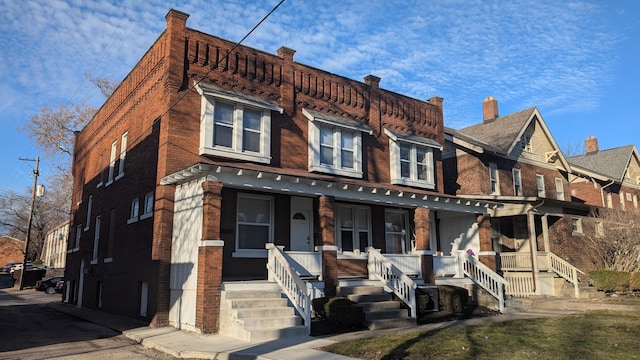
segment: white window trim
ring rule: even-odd
[[[309,119],[308,128],[308,168],[310,172],[321,172],[344,176],[359,178],[363,177],[362,162],[362,132],[372,134],[372,130],[367,125],[346,119],[332,116],[303,108],[301,112]],[[333,157],[335,164],[333,166],[320,163],[320,126],[324,126],[333,129],[334,141]],[[344,168],[340,168],[341,160],[341,135],[342,131],[348,131],[353,133],[354,165],[352,169]]]
[[[572,218],[572,235],[583,235],[582,223],[582,219],[578,218]],[[573,221],[576,221],[576,229],[573,229]]]
[[[154,203],[153,205],[154,197],[154,193],[153,191],[145,194],[143,205],[144,206],[143,211],[141,216],[140,214],[140,220],[145,220],[143,219],[151,218],[153,215],[153,211]],[[151,208],[147,210],[147,205],[150,198],[151,204]]]
[[[561,178],[555,178],[556,194],[556,199],[561,201],[565,201],[564,191],[563,182]]]
[[[116,181],[120,179],[124,176],[124,166],[126,157],[127,149],[128,136],[128,132],[126,132],[122,135],[121,140],[121,146],[120,153],[118,170],[118,174],[115,179]]]
[[[546,196],[546,192],[544,180],[544,175],[540,174],[536,174],[536,184],[537,196],[541,198],[547,197]],[[540,182],[537,180],[540,179]],[[539,186],[541,185],[542,187]]]
[[[202,97],[201,108],[200,143],[199,155],[210,155],[269,164],[271,160],[271,111],[277,111],[282,114],[284,110],[279,107],[276,103],[227,90],[211,85],[198,84],[196,88]],[[214,108],[217,100],[234,106],[232,148],[213,145],[214,133]],[[260,152],[244,151],[242,138],[243,134],[242,113],[245,107],[261,112]]]
[[[500,189],[500,185],[498,168],[496,163],[490,162],[489,164],[489,168],[490,190],[490,194],[493,195],[499,195],[501,194]],[[495,191],[492,190],[493,186],[494,182],[495,184]],[[495,173],[495,180],[493,177],[493,173]]]
[[[409,215],[408,211],[404,210],[390,209],[385,209],[385,218],[387,213],[395,213],[402,214],[404,218],[404,234],[401,232],[387,231],[387,227],[385,223],[385,246],[389,245],[386,243],[388,234],[399,234],[403,235],[402,244],[402,254],[410,254],[413,250],[414,247],[409,236],[410,235],[409,226]],[[389,253],[389,249],[387,248],[385,253]]]
[[[117,150],[117,140],[112,143],[111,148],[110,159],[108,171],[108,179],[106,185],[105,183],[105,187],[110,185],[114,182],[115,165]]]
[[[274,233],[274,204],[275,200],[272,196],[258,195],[254,194],[238,193],[236,201],[235,228],[235,248],[232,257],[245,258],[265,258],[269,255],[266,249],[245,249],[239,248],[239,228],[240,224],[238,220],[238,203],[240,198],[252,198],[256,199],[269,200],[269,213],[270,220],[269,223],[269,238],[267,239],[267,243],[273,243]]]
[[[86,218],[87,222],[84,229],[85,232],[89,230],[90,228],[91,217],[92,207],[92,196],[89,196],[87,206],[87,216]]]
[[[95,224],[94,239],[93,244],[92,257],[91,264],[97,264],[98,260],[99,244],[100,240],[101,224],[101,217],[102,216],[98,215],[95,220]]]
[[[521,171],[521,170],[517,168],[513,168],[515,169],[512,169],[512,173],[514,186],[514,196],[523,196],[522,180]],[[520,190],[520,194],[518,194],[518,189]],[[516,177],[516,173],[518,174]],[[518,180],[516,183],[516,179]]]
[[[337,204],[335,208],[335,213],[336,217],[335,222],[335,234],[336,244],[338,247],[338,251],[342,254],[353,254],[357,256],[363,254],[360,252],[359,235],[360,230],[358,227],[357,214],[358,210],[367,210],[367,232],[368,240],[367,247],[372,244],[371,208],[364,206],[359,206],[343,204]],[[342,246],[341,221],[339,216],[340,212],[337,210],[340,208],[347,209],[351,209],[353,217],[352,221],[353,223],[351,228],[353,233],[353,251],[344,251]],[[356,241],[358,242],[358,246],[356,246]]]
[[[140,210],[139,205],[139,198],[133,198],[131,202],[130,213],[130,217],[127,221],[127,224],[131,224],[137,222],[139,219]],[[136,204],[137,202],[137,211],[134,211],[136,208],[134,204]]]
[[[435,166],[433,150],[434,148],[442,151],[443,147],[435,141],[428,139],[415,136],[403,135],[389,130],[385,128],[384,132],[389,137],[390,165],[391,184],[395,184],[411,186],[429,189],[434,189],[436,185],[435,180]],[[418,180],[417,155],[417,150],[419,146],[427,150],[428,180]],[[401,156],[400,145],[402,144],[410,146],[410,178],[402,177],[401,168]]]
[[[626,194],[625,192],[626,200],[627,201],[632,201],[632,194],[627,192]]]

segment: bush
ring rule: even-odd
[[[608,270],[599,270],[595,271],[591,271],[589,274],[595,285],[598,290],[606,292],[621,292],[628,291],[630,287],[630,280],[631,274],[627,272],[616,271]]]
[[[634,291],[640,291],[640,272],[632,272],[630,276],[629,286],[629,290]]]
[[[435,303],[430,294],[424,289],[418,287],[415,294],[416,296],[416,303],[417,311],[418,315],[423,315],[432,310],[439,310],[435,308]]]
[[[313,312],[315,317],[323,320],[327,320],[327,316],[324,307],[327,302],[333,297],[322,297],[320,298],[316,298],[312,300],[312,304]]]
[[[352,328],[357,327],[363,324],[365,320],[365,315],[361,305],[346,298],[335,297],[329,299],[324,306],[324,313],[329,322],[334,325],[341,328]]]
[[[439,306],[440,310],[448,311],[454,313],[458,314],[463,313],[468,301],[469,297],[468,291],[466,289],[459,287],[447,285],[438,285],[438,292]]]

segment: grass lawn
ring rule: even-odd
[[[518,320],[475,326],[460,326],[425,332],[409,332],[392,335],[342,342],[323,348],[322,350],[362,359],[527,359],[640,359],[640,313],[626,312],[594,311],[563,317]]]

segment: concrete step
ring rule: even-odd
[[[388,301],[381,301],[373,302],[359,303],[363,308],[364,311],[372,311],[387,310],[391,310],[400,308],[400,303],[397,301],[390,300]]]
[[[274,299],[272,298],[268,298],[266,299],[248,299],[228,300],[230,303],[232,308],[236,309],[241,308],[278,308],[287,306],[287,299],[281,298]]]
[[[282,297],[280,290],[260,290],[252,291],[248,290],[236,291],[231,291],[227,290],[225,293],[225,300],[246,299],[255,299],[278,298]]]
[[[389,319],[393,319],[408,318],[408,311],[405,309],[393,309],[391,310],[381,310],[371,311],[365,312],[365,320],[370,321],[374,320]]]
[[[302,325],[302,320],[299,316],[291,315],[292,316],[272,317],[262,317],[250,318],[238,319],[244,325],[245,329],[277,328],[291,327],[293,326]]]
[[[361,294],[352,294],[347,296],[348,299],[359,303],[364,303],[389,301],[392,300],[392,295],[387,293],[365,293]]]
[[[290,316],[294,315],[296,313],[292,307],[272,307],[270,308],[247,308],[233,309],[232,311],[233,315],[239,319],[267,317]]]
[[[250,334],[248,341],[267,341],[277,339],[300,336],[304,336],[308,335],[305,325],[299,325],[295,326],[282,328],[251,328],[247,329]]]
[[[366,325],[368,326],[369,330],[373,330],[386,329],[396,328],[411,327],[416,325],[416,319],[407,317],[408,318],[383,319],[368,321]]]
[[[338,296],[344,296],[360,294],[375,294],[384,293],[384,287],[375,285],[369,285],[359,286],[343,286],[339,287],[338,292]]]

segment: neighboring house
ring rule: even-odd
[[[590,206],[572,202],[569,183],[571,168],[554,139],[537,108],[530,108],[504,116],[499,116],[497,100],[489,96],[482,104],[483,122],[458,130],[446,128],[446,143],[443,158],[445,176],[445,191],[452,195],[497,201],[505,205],[490,212],[494,252],[498,253],[499,263],[498,268],[513,285],[526,283],[523,289],[508,288],[508,293],[516,294],[522,291],[554,296],[552,277],[556,276],[549,269],[556,256],[584,270],[591,270],[595,261],[583,251],[581,233],[572,228],[576,220],[590,214]],[[529,270],[527,274],[509,272],[523,270],[523,266]],[[540,255],[531,256],[532,252]]]
[[[9,263],[14,262],[18,262],[22,263],[24,260],[24,241],[16,239],[10,236],[0,236],[0,266],[4,266]]]
[[[499,291],[500,278],[496,274],[488,212],[500,206],[489,198],[480,200],[446,195],[441,153],[445,141],[442,98],[434,97],[425,102],[379,88],[380,78],[370,75],[361,83],[293,61],[294,50],[283,47],[274,55],[236,44],[186,27],[187,14],[172,9],[166,16],[167,28],[76,138],[73,166],[74,183],[72,209],[65,276],[68,280],[65,302],[146,320],[154,326],[169,325],[198,332],[227,331],[226,300],[238,281],[258,280],[248,285],[256,297],[264,294],[257,291],[267,279],[280,286],[309,326],[309,296],[334,295],[353,278],[371,278],[397,295],[415,309],[412,290],[421,283],[433,284],[439,275],[462,275],[462,268],[481,285]],[[564,160],[554,155],[553,162],[564,166]],[[478,257],[466,256],[467,249]]]
[[[44,265],[56,269],[64,269],[66,260],[68,236],[69,234],[69,222],[65,222],[48,232],[44,241],[41,260],[42,260]]]
[[[590,136],[585,141],[585,154],[567,158],[574,172],[570,178],[571,193],[575,200],[589,205],[620,210],[637,209],[640,195],[640,158],[634,144],[600,151],[597,138]]]

